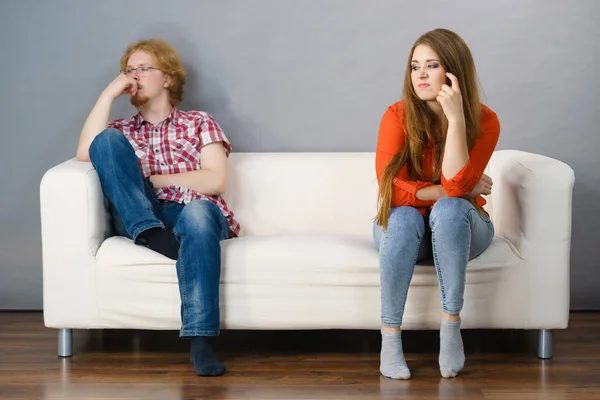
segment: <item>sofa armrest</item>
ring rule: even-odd
[[[98,318],[95,275],[95,256],[101,244],[110,234],[110,220],[100,183],[94,168],[89,162],[81,162],[71,159],[52,168],[45,173],[40,185],[41,229],[42,233],[44,321],[47,327],[60,328],[73,328],[88,327],[90,323]]]
[[[62,256],[67,255],[84,257],[95,256],[98,249],[102,243],[110,234],[110,217],[97,174],[91,163],[87,162],[80,162],[73,158],[62,163],[52,168],[45,173],[40,184],[40,197],[42,240],[44,258],[54,255]]]
[[[492,215],[497,235],[507,239],[526,261],[530,298],[529,305],[531,313],[549,310],[556,312],[563,326],[567,325],[570,300],[569,295],[571,229],[572,209],[572,196],[574,181],[574,172],[567,164],[549,157],[515,150],[503,150],[494,152],[488,170],[494,182],[492,193]]]

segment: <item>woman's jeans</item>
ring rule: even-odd
[[[470,202],[462,198],[448,197],[436,201],[428,218],[423,216],[415,207],[402,206],[391,209],[387,231],[375,223],[374,228],[374,239],[379,252],[381,286],[382,324],[388,327],[401,327],[408,290],[416,263],[433,256],[440,288],[442,310],[449,314],[459,314],[462,309],[467,265],[468,261],[480,255],[490,244],[494,235],[494,227],[487,214],[483,217]]]

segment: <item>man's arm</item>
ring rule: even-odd
[[[171,186],[178,186],[188,188],[205,195],[220,195],[225,191],[227,183],[228,173],[227,157],[225,148],[221,142],[213,142],[203,147],[200,151],[200,157],[202,169],[198,170],[174,174],[156,175],[151,175],[150,180],[155,189]]]
[[[111,108],[113,102],[116,98],[125,93],[135,94],[137,90],[137,84],[136,80],[123,74],[119,74],[107,87],[101,94],[85,122],[80,135],[76,156],[79,161],[89,161],[89,148],[95,137],[107,127]]]

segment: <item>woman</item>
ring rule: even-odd
[[[437,29],[426,33],[417,40],[410,51],[404,80],[403,99],[388,108],[381,121],[376,154],[376,169],[379,185],[379,206],[374,228],[374,238],[380,256],[382,309],[382,344],[380,372],[387,377],[397,379],[410,379],[410,373],[403,355],[401,336],[402,319],[409,286],[416,263],[433,256],[440,288],[442,312],[441,317],[439,367],[443,378],[455,377],[462,369],[465,357],[460,330],[460,312],[462,308],[467,261],[481,254],[490,244],[494,235],[494,229],[488,215],[482,208],[486,201],[480,196],[491,194],[492,180],[483,173],[499,138],[500,126],[496,113],[480,103],[475,67],[469,48],[460,36],[448,30]]]

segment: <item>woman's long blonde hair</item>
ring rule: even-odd
[[[444,29],[435,29],[424,34],[416,40],[409,53],[406,69],[402,97],[405,101],[405,105],[402,118],[406,139],[401,151],[393,157],[383,170],[380,181],[378,200],[378,212],[375,221],[386,230],[391,207],[391,203],[393,188],[392,181],[401,168],[408,162],[410,167],[411,179],[420,180],[428,179],[435,183],[439,183],[441,175],[441,167],[445,138],[448,127],[448,122],[444,115],[440,125],[427,103],[418,97],[413,86],[411,76],[411,61],[416,47],[420,45],[427,45],[437,53],[441,65],[446,72],[450,72],[457,77],[463,101],[463,108],[465,116],[467,144],[470,150],[480,134],[481,108],[477,75],[472,55],[464,40],[457,33]],[[436,143],[435,160],[433,176],[424,178],[422,167],[423,147],[432,140]]]

